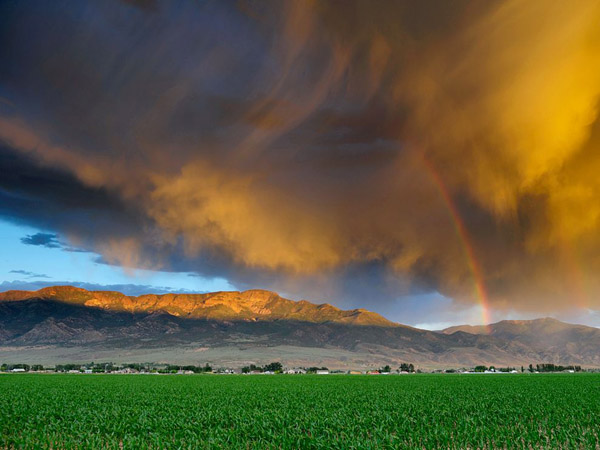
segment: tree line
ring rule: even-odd
[[[415,372],[415,368],[413,364],[411,363],[401,363],[399,368],[396,370],[399,372],[404,372],[413,373]],[[387,365],[375,371],[377,372],[382,373],[391,373],[392,369],[390,365]]]
[[[118,365],[111,362],[101,363],[96,363],[92,362],[84,364],[76,364],[72,363],[66,364],[58,364],[53,367],[45,367],[40,364],[35,364],[31,365],[22,363],[16,364],[4,364],[0,365],[0,371],[7,372],[15,370],[22,370],[26,372],[51,371],[60,372],[65,372],[80,371],[78,372],[92,371],[92,373],[110,373],[118,371],[129,370],[140,372],[169,373],[176,373],[184,371],[198,373],[208,373],[213,372],[213,368],[207,363],[203,366],[189,365],[175,365],[171,364],[158,366],[150,363],[127,363]]]
[[[207,363],[203,365],[177,365],[173,364],[161,365],[150,363],[136,363],[116,364],[109,362],[96,363],[92,362],[85,364],[59,364],[53,367],[45,367],[40,364],[29,364],[23,363],[11,364],[5,363],[0,365],[0,371],[4,372],[17,371],[33,372],[46,371],[64,372],[77,371],[90,371],[94,373],[109,373],[126,370],[151,373],[176,373],[180,372],[209,373],[213,372],[213,368]],[[579,372],[584,371],[580,365],[564,365],[548,363],[530,365],[526,368],[521,365],[520,372],[557,372],[570,371]],[[272,362],[263,366],[252,364],[241,368],[241,373],[248,373],[257,372],[282,373],[284,369],[281,362]],[[473,368],[473,372],[484,372],[488,371],[503,372],[519,371],[514,367],[501,367],[478,365]],[[402,372],[415,373],[415,368],[412,363],[401,363],[397,371]],[[312,366],[302,369],[307,373],[315,373],[320,370],[328,370],[327,367]],[[390,364],[371,372],[392,373]],[[456,372],[455,369],[448,369],[443,372],[450,373]],[[218,369],[220,373],[225,369]]]
[[[561,372],[571,370],[575,372],[582,372],[582,367],[578,365],[560,365],[549,363],[545,363],[543,364],[529,364],[527,371],[531,373],[538,372]],[[501,367],[478,365],[473,368],[473,372],[484,372],[488,371],[503,372],[519,371],[516,367]],[[520,368],[520,372],[525,372],[526,370],[522,365]]]
[[[561,365],[557,365],[550,363],[545,364],[536,364],[535,370],[532,364],[529,365],[528,372],[558,372],[567,371],[571,370],[575,372],[582,372],[582,367],[578,365],[571,365],[565,366]]]

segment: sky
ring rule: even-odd
[[[375,311],[397,322],[434,329],[461,323],[480,324],[507,318],[551,317],[600,326],[600,150],[600,4],[593,0],[550,3],[544,0],[512,0],[483,2],[424,0],[320,2],[315,0],[231,1],[201,0],[175,3],[156,0],[19,2],[4,0],[0,10],[0,290],[68,283],[96,289],[117,289],[132,295],[144,292],[198,292],[258,288],[274,290],[287,297]]]
[[[103,263],[98,254],[70,247],[59,239],[56,234],[37,230],[26,225],[0,221],[0,246],[3,250],[0,259],[0,291],[15,289],[37,290],[43,287],[55,285],[75,285],[94,290],[115,290],[132,295],[141,295],[148,292],[164,293],[171,292],[210,292],[235,289],[224,278],[203,278],[192,272],[163,272],[132,268],[124,270],[120,267]]]

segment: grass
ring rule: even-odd
[[[20,375],[0,375],[0,448],[353,448],[600,448],[597,428],[600,415],[600,375],[590,374],[353,376],[261,376],[41,375]]]

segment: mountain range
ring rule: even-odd
[[[409,362],[426,369],[468,367],[476,365],[517,366],[540,363],[571,364],[600,367],[600,329],[581,325],[572,325],[548,318],[526,321],[503,321],[485,326],[457,326],[436,332],[414,328],[390,321],[378,314],[362,309],[345,311],[328,304],[315,304],[305,300],[297,302],[286,299],[273,292],[262,290],[197,294],[176,294],[128,296],[118,292],[90,291],[69,286],[56,286],[34,291],[8,291],[0,294],[0,362],[36,362],[44,364],[98,361],[131,362],[208,363],[230,367],[279,361],[290,366],[324,365],[331,368],[375,368],[387,364],[395,367],[402,362]]]

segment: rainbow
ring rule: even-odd
[[[477,259],[466,227],[448,189],[445,185],[441,177],[434,167],[426,158],[423,154],[419,153],[421,157],[420,159],[428,174],[440,195],[443,200],[452,222],[458,239],[461,244],[470,273],[473,281],[475,297],[481,308],[482,320],[483,325],[487,327],[491,322],[491,309],[489,305],[488,297],[482,272],[481,267]]]

